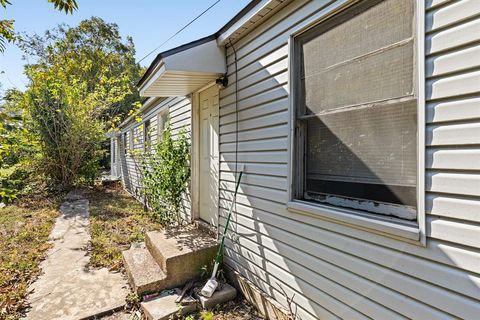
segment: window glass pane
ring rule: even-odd
[[[321,116],[313,117],[307,121],[306,162],[307,170],[307,191],[319,193],[332,193],[342,196],[367,199],[406,205],[415,206],[416,166],[417,153],[416,146],[416,103],[415,101],[387,106],[363,108],[347,112],[340,112]],[[378,187],[368,187],[369,183],[387,186],[382,193]],[[358,188],[358,192],[350,191],[348,185],[354,183],[353,188]],[[319,181],[333,182],[328,184]]]
[[[305,98],[306,114],[316,114],[342,107],[407,96],[413,94],[413,42],[408,43],[382,52],[367,56],[351,62],[325,69],[302,80],[305,84]]]
[[[331,29],[319,31],[315,30],[309,32],[301,41],[303,67],[301,74],[301,84],[305,97],[306,113],[321,113],[327,110],[352,105],[363,104],[376,101],[405,96],[413,94],[413,0],[386,0],[359,13],[347,15],[347,20]]]

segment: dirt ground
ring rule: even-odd
[[[199,312],[183,318],[185,320],[263,320],[254,307],[241,297],[224,304],[217,307],[212,310],[207,310]],[[141,320],[145,319],[135,310],[130,311],[122,311],[99,318],[102,320]]]

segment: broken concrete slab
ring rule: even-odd
[[[203,296],[198,292],[200,291],[195,290],[195,296],[199,301],[203,309],[211,309],[217,305],[222,304],[229,301],[234,299],[237,293],[234,287],[226,283],[221,283],[214,293],[210,298]]]
[[[153,300],[146,302],[141,302],[141,307],[144,313],[148,320],[161,320],[176,319],[180,316],[184,316],[193,312],[197,310],[197,304],[189,304],[184,306],[180,305],[175,302],[179,295],[177,294],[164,294]]]
[[[89,258],[86,254],[85,248],[90,240],[89,225],[88,201],[78,192],[72,192],[66,198],[60,209],[61,214],[57,219],[50,236],[53,247],[47,252],[47,258],[40,264],[43,274],[28,288],[34,292],[28,296],[28,301],[31,308],[27,314],[27,319],[81,319],[119,309],[124,306],[126,297],[129,291],[125,280],[121,273],[111,273],[107,269],[91,270],[87,269]]]

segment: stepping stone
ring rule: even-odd
[[[179,305],[174,301],[180,296],[177,294],[165,294],[153,300],[146,302],[141,302],[141,307],[144,313],[148,320],[160,320],[177,319],[179,315],[184,316],[188,314],[193,313],[197,308],[197,304],[191,304],[183,306]]]
[[[221,283],[213,295],[209,298],[203,296],[197,292],[195,292],[195,297],[200,301],[202,308],[207,309],[211,309],[217,305],[222,304],[229,301],[234,299],[237,293],[234,287],[226,283]]]

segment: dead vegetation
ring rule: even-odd
[[[191,319],[200,320],[261,320],[263,319],[258,313],[255,308],[251,305],[243,298],[240,297],[234,300],[218,306],[212,310],[201,311],[201,312],[191,315]]]
[[[29,284],[40,274],[39,263],[45,256],[46,251],[49,247],[48,238],[58,212],[61,196],[56,196],[37,195],[22,199],[18,204],[14,204],[0,210],[0,319],[6,319],[11,320],[20,318],[26,306],[26,300]]]
[[[212,310],[206,310],[185,316],[179,318],[182,320],[263,320],[254,307],[247,302],[242,298],[241,297],[224,304],[218,306]],[[103,317],[102,320],[144,320],[145,318],[137,310],[118,312],[114,314]]]

